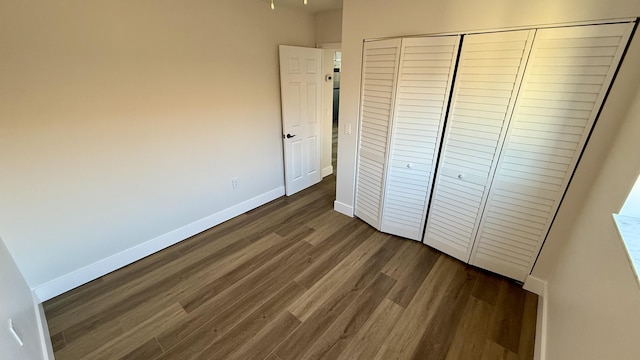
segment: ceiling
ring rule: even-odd
[[[342,9],[343,5],[343,0],[308,0],[308,4],[306,5],[303,4],[303,0],[274,0],[276,11],[279,6],[293,7],[310,12],[311,13],[315,13],[324,11]],[[269,0],[261,0],[265,2],[265,6],[269,6]]]

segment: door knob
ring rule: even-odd
[[[287,134],[286,137],[288,139],[295,137],[296,135]]]

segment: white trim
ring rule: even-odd
[[[42,346],[42,358],[45,360],[54,360],[54,354],[52,346],[50,339],[50,335],[44,309],[42,303],[38,303],[38,299],[36,297],[34,292],[33,294],[34,302],[34,307],[36,315],[37,324],[39,332],[40,342]]]
[[[587,21],[582,21],[562,23],[532,24],[519,26],[499,28],[491,28],[476,30],[465,30],[454,32],[446,32],[426,34],[414,34],[401,36],[399,37],[403,38],[434,36],[442,36],[465,35],[478,34],[492,32],[499,32],[525,30],[538,29],[542,29],[560,27],[583,26],[619,23],[629,23],[634,22],[639,18],[634,17],[630,18],[618,18]],[[398,36],[391,36],[393,37],[369,38],[364,40],[364,42],[393,39],[398,38]]]
[[[530,275],[525,279],[525,282],[523,288],[539,296],[538,302],[536,328],[534,360],[545,360],[546,358],[547,321],[548,303],[548,285],[546,281]]]
[[[634,239],[636,235],[626,231],[626,235],[624,235],[619,222],[618,216],[626,216],[622,214],[612,214],[612,218],[615,226],[618,237],[626,255],[627,255],[627,259],[632,272],[636,280],[636,284],[640,286],[640,267],[636,267],[635,261],[632,257],[627,244],[625,240],[625,236],[633,235]]]
[[[323,178],[329,175],[333,174],[333,166],[331,165],[322,169],[322,176]]]
[[[528,275],[525,280],[523,287],[523,289],[531,292],[539,296],[544,296],[546,293],[546,282],[538,278],[531,275]]]
[[[350,217],[354,217],[354,210],[352,206],[348,205],[347,205],[336,200],[334,202],[334,210]]]
[[[199,233],[284,195],[286,189],[282,186],[221,211],[152,239],[116,254],[57,278],[32,289],[38,301],[43,302],[81,285],[93,280],[179,242]]]

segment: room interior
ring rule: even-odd
[[[442,2],[405,0],[392,2],[345,0],[340,11],[332,0],[308,9],[294,1],[276,0],[272,11],[267,0],[218,2],[103,2],[27,3],[9,0],[0,5],[0,78],[0,126],[1,160],[0,236],[3,242],[1,313],[3,324],[12,318],[25,345],[18,346],[9,325],[2,329],[0,345],[17,359],[47,359],[50,353],[42,302],[284,195],[277,46],[283,44],[306,46],[341,43],[342,58],[339,127],[358,128],[363,40],[406,36],[531,27],[550,24],[576,24],[640,16],[640,4],[633,0],[512,2],[504,0]],[[618,213],[638,176],[640,166],[634,156],[640,149],[635,134],[640,133],[640,43],[633,39],[535,266],[524,286],[539,296],[536,342],[538,359],[637,359],[635,338],[640,322],[640,289],[610,214]],[[335,210],[353,217],[358,131],[338,131]],[[238,178],[238,190],[231,189],[231,178]]]

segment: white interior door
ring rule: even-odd
[[[280,68],[283,127],[283,144],[284,150],[286,195],[288,196],[315,184],[321,181],[322,91],[322,59],[323,53],[320,49],[280,45],[279,49],[280,57]]]

